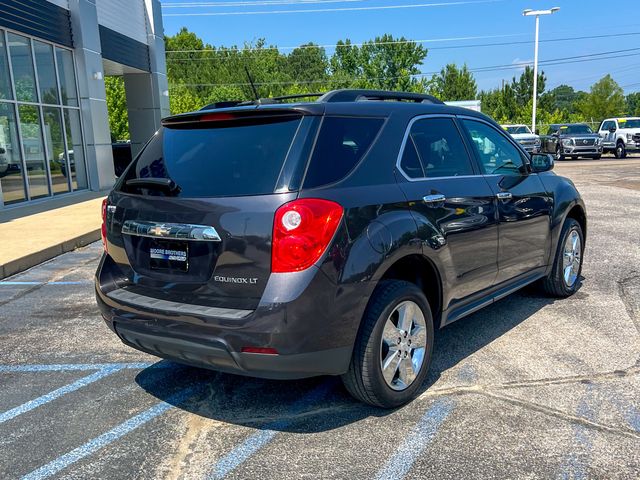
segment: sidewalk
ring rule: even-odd
[[[63,253],[88,244],[100,239],[101,213],[101,205],[103,194],[93,193],[86,197],[97,197],[52,209],[45,202],[38,213],[38,206],[29,206],[29,210],[22,210],[27,216],[20,216],[20,210],[4,212],[0,216],[0,279],[4,278],[32,267]]]

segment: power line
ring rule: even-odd
[[[602,56],[617,52],[617,51],[597,53],[590,56],[600,56],[597,58],[582,58],[586,56],[572,57],[566,57],[563,59],[552,59],[538,62],[543,66],[554,66],[558,65],[582,63],[591,61],[606,60],[629,57],[639,55],[640,53],[629,53],[604,57]],[[514,69],[520,69],[527,66],[533,66],[533,61],[519,64],[508,64],[484,67],[469,68],[468,70],[473,73],[485,73],[495,71]],[[371,81],[386,80],[393,80],[403,78],[424,78],[441,72],[436,71],[431,72],[423,72],[406,76],[386,77],[370,78],[372,77],[356,77],[345,79],[345,81],[354,81],[367,80]],[[257,82],[255,82],[255,86],[280,85],[295,85],[325,83],[341,79],[335,79],[328,78],[324,79],[301,81]],[[197,84],[175,84],[171,86],[172,88],[179,87],[204,87],[227,86],[248,86],[248,83],[239,82],[237,83],[219,83]],[[635,49],[623,50],[619,51],[640,50],[640,48]]]
[[[386,10],[399,9],[421,8],[447,6],[455,6],[481,4],[503,2],[507,0],[459,0],[461,1],[400,5],[384,5],[378,6],[356,7],[322,8],[298,10],[276,10],[254,11],[215,12],[179,13],[171,13],[163,14],[164,17],[201,16],[222,16],[245,15],[261,15],[282,14],[305,13],[318,13],[335,12],[358,11]]]
[[[412,40],[399,40],[379,42],[373,41],[369,42],[315,45],[310,44],[297,46],[250,48],[191,49],[187,50],[168,50],[164,53],[172,54],[177,53],[217,53],[284,50],[300,49],[361,47],[365,45],[419,44],[440,42],[473,40],[522,36],[522,34],[504,34],[502,35],[490,35],[446,38],[434,39]],[[547,43],[580,40],[632,36],[640,35],[640,32],[627,32],[629,33],[610,34],[570,37],[540,40],[539,43]],[[533,44],[533,41],[514,41],[512,42],[505,42],[464,45],[459,45],[435,47],[429,47],[429,50],[442,50],[468,48],[502,46],[525,44]],[[211,58],[192,59],[186,58],[188,60],[210,60]],[[169,60],[181,60],[183,59],[169,58]]]
[[[177,3],[162,3],[162,8],[209,8],[232,7],[257,6],[288,5],[326,4],[327,3],[357,3],[369,0],[254,0],[252,1],[216,2],[199,2]]]

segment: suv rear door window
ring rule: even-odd
[[[304,181],[304,188],[312,188],[336,182],[344,178],[358,164],[374,141],[384,121],[380,118],[348,117],[328,116],[323,119],[322,124]]]
[[[401,168],[409,178],[419,178],[424,176],[428,178],[467,175],[474,175],[473,168],[462,139],[454,122],[451,118],[424,118],[416,121],[412,126],[407,139],[401,162]]]
[[[269,118],[195,123],[182,127],[163,127],[150,141],[120,183],[120,187],[124,192],[157,195],[163,194],[160,190],[127,185],[127,180],[151,178],[170,179],[180,188],[173,191],[171,195],[185,197],[211,197],[257,195],[273,193],[287,155],[301,121],[301,116],[281,118]]]

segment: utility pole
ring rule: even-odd
[[[535,35],[534,50],[533,95],[532,125],[532,130],[535,134],[536,128],[537,98],[538,70],[539,21],[539,17],[542,15],[550,15],[560,10],[560,7],[554,7],[548,10],[537,10],[527,9],[523,11],[523,16],[535,16]]]

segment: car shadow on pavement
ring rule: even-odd
[[[338,378],[324,377],[290,381],[266,380],[221,373],[182,365],[164,360],[141,371],[136,378],[138,385],[147,392],[159,399],[191,413],[218,421],[261,429],[302,433],[310,433],[328,431],[354,423],[369,417],[382,417],[394,412],[365,405],[354,400],[343,388]],[[441,330],[436,334],[433,361],[423,390],[427,389],[437,381],[443,373],[518,325],[547,305],[553,303],[554,299],[543,296],[533,289],[525,289]],[[182,391],[192,389],[193,393],[185,402]]]

